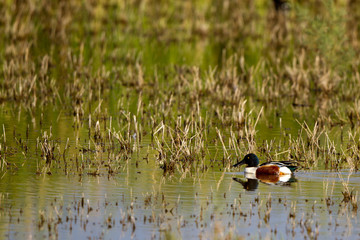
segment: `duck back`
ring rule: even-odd
[[[268,165],[272,165],[272,164],[276,165],[280,167],[287,167],[292,172],[294,172],[298,167],[296,165],[292,165],[294,164],[294,162],[288,161],[276,161],[272,162],[269,162],[261,164],[260,167]]]

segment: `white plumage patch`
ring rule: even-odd
[[[256,173],[257,167],[246,167],[244,172],[247,174],[255,174]]]
[[[291,175],[292,174],[291,170],[287,167],[280,167],[280,174],[286,175],[290,174]]]

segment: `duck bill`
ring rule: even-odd
[[[235,167],[245,164],[245,159],[233,165],[233,167]]]

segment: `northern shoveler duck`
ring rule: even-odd
[[[241,184],[245,190],[250,191],[254,191],[258,188],[259,182],[269,185],[287,186],[291,186],[292,183],[297,181],[293,175],[258,175],[258,178],[255,177],[255,174],[245,174],[245,179],[234,177],[233,180]]]
[[[269,162],[259,165],[259,160],[258,158],[255,154],[251,153],[245,156],[243,160],[233,165],[233,167],[236,167],[245,164],[247,165],[245,169],[245,174],[255,174],[256,178],[261,178],[261,176],[270,175],[275,175],[279,176],[286,175],[291,175],[297,168],[292,162],[288,161]]]

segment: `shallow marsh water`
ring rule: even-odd
[[[61,158],[50,174],[36,174],[38,166],[42,160],[39,154],[38,140],[34,138],[46,130],[50,132],[63,150],[67,138],[69,145],[75,145],[67,155],[74,160],[81,152],[90,167],[92,161],[107,161],[108,153],[83,152],[85,148],[93,149],[95,143],[88,143],[88,128],[86,124],[75,130],[73,117],[64,115],[61,111],[52,109],[44,112],[42,123],[34,122],[29,118],[27,124],[23,122],[13,125],[14,118],[7,118],[8,114],[4,114],[3,122],[7,129],[6,144],[14,149],[6,159],[14,164],[2,173],[0,185],[1,198],[0,235],[4,238],[104,238],[108,239],[193,238],[209,239],[230,236],[254,239],[283,238],[360,238],[360,231],[358,227],[358,210],[349,203],[343,203],[343,181],[355,192],[359,191],[360,176],[358,172],[324,170],[322,166],[309,170],[299,170],[291,181],[282,185],[271,185],[257,180],[249,186],[245,187],[233,178],[248,182],[241,169],[227,169],[222,163],[222,147],[208,144],[213,156],[218,156],[213,167],[204,172],[187,172],[165,175],[158,162],[151,140],[145,137],[142,141],[140,149],[131,154],[130,158],[119,162],[120,167],[114,174],[110,174],[105,167],[95,176],[70,170],[66,176]],[[283,137],[282,131],[294,134],[301,128],[299,124],[280,128],[279,123],[269,124],[267,120],[259,123],[258,129],[263,132],[270,131],[261,137],[262,141]],[[18,142],[22,137],[26,142],[27,150]],[[28,130],[28,140],[23,138]],[[25,119],[21,112],[19,119]],[[31,153],[24,154],[24,150]],[[286,126],[287,122],[281,123]]]
[[[29,175],[24,182],[15,175],[3,177],[1,187],[2,194],[1,199],[1,235],[5,238],[86,238],[127,239],[131,237],[135,239],[164,238],[171,236],[178,238],[209,238],[225,236],[229,231],[235,235],[253,239],[264,238],[311,238],[316,237],[325,238],[358,238],[360,233],[358,226],[358,210],[353,210],[348,206],[339,206],[343,197],[341,193],[342,187],[338,175],[327,171],[307,172],[297,172],[295,181],[289,186],[276,186],[259,183],[258,188],[252,191],[247,191],[238,183],[232,180],[233,177],[242,177],[242,173],[211,172],[196,179],[175,176],[171,179],[164,179],[160,171],[140,167],[136,172],[126,172],[112,177],[102,176],[97,177],[87,176],[83,177],[73,176],[43,176]],[[358,191],[360,178],[359,174],[353,174],[348,185]],[[265,221],[265,215],[270,207],[269,218]],[[41,214],[44,214],[44,224],[41,223]],[[327,193],[324,187],[327,182],[329,187]],[[348,172],[341,172],[345,177]]]

